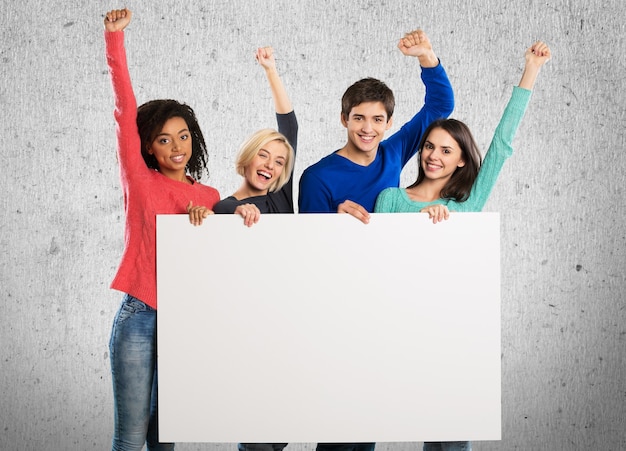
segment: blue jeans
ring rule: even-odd
[[[112,447],[112,451],[140,451],[146,443],[148,451],[165,451],[174,449],[174,443],[158,443],[157,379],[156,338],[156,310],[130,295],[125,295],[114,320],[109,344],[114,401],[115,426]]]
[[[423,451],[471,451],[471,442],[461,441],[456,442],[425,442],[423,447]]]
[[[374,451],[375,443],[318,443],[315,451]]]
[[[282,451],[288,443],[238,443],[238,451]]]

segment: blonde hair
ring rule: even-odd
[[[287,183],[291,176],[295,161],[294,151],[287,139],[283,134],[273,129],[261,129],[253,134],[242,143],[239,150],[236,163],[236,170],[238,174],[245,177],[245,169],[252,161],[259,151],[268,143],[272,141],[278,141],[283,143],[288,151],[287,156],[283,170],[279,177],[269,186],[269,192],[278,191]]]

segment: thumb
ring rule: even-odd
[[[189,212],[193,205],[193,203],[194,202],[190,201],[186,208],[188,213],[189,213]]]

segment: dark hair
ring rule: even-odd
[[[141,143],[141,153],[148,167],[153,169],[160,170],[156,158],[147,151],[149,147],[168,120],[174,117],[179,117],[185,120],[192,137],[192,154],[186,168],[192,177],[198,181],[201,177],[204,170],[208,173],[207,164],[207,151],[205,141],[194,112],[190,106],[171,99],[149,101],[138,107],[136,120]]]
[[[433,130],[439,128],[449,133],[458,144],[462,152],[462,157],[465,163],[464,166],[456,168],[451,177],[445,185],[441,192],[440,197],[443,198],[453,199],[459,202],[463,202],[469,197],[472,187],[477,176],[482,162],[482,158],[473,136],[467,126],[462,122],[455,119],[438,119],[430,124],[424,133],[419,144],[420,156],[426,141]],[[420,163],[418,170],[417,180],[409,188],[417,186],[425,177],[424,171]]]
[[[392,117],[395,106],[395,100],[392,90],[382,81],[372,78],[364,78],[351,85],[345,92],[342,98],[342,115],[347,119],[352,109],[353,108],[365,102],[382,102],[386,111],[388,120]]]

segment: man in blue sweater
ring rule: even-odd
[[[369,222],[370,212],[373,212],[377,196],[385,188],[399,186],[401,172],[405,164],[416,154],[422,135],[430,123],[436,119],[449,117],[454,107],[453,91],[446,73],[438,59],[426,34],[421,30],[414,30],[399,40],[398,47],[404,55],[418,58],[421,68],[421,76],[426,88],[425,103],[419,112],[397,132],[383,141],[384,134],[391,126],[395,103],[393,92],[381,81],[371,78],[358,81],[348,88],[342,98],[341,122],[347,130],[347,143],[340,149],[325,157],[305,170],[300,180],[299,195],[299,213],[348,213],[365,223]],[[376,443],[318,443],[316,451],[373,451]]]
[[[397,132],[383,141],[384,134],[392,126],[392,117],[395,103],[393,93],[383,82],[372,78],[363,79],[350,86],[343,95],[341,121],[347,132],[347,142],[342,148],[323,158],[303,172],[299,187],[299,213],[348,213],[365,223],[369,222],[369,213],[373,212],[376,198],[384,188],[399,186],[401,172],[405,164],[416,154],[423,132],[434,119],[449,117],[454,107],[453,91],[445,71],[439,61],[426,34],[421,30],[414,30],[399,40],[398,47],[404,55],[418,58],[421,68],[421,76],[426,88],[425,103],[419,112]]]

